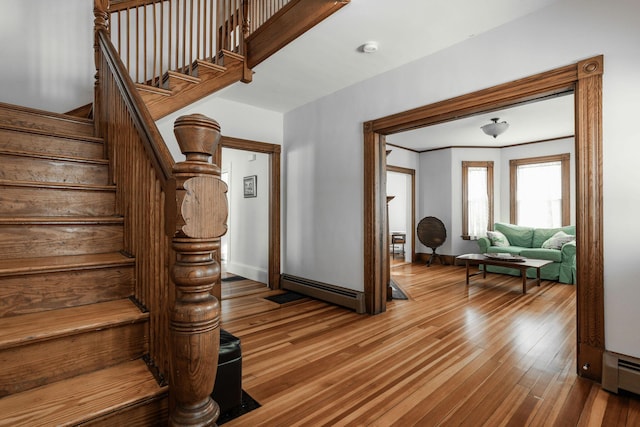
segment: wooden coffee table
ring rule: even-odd
[[[466,269],[466,285],[469,285],[469,278],[474,275],[483,274],[483,278],[486,278],[486,267],[488,265],[500,266],[518,269],[522,277],[522,290],[523,294],[526,294],[527,278],[526,271],[530,268],[536,268],[536,278],[532,280],[537,280],[537,286],[540,286],[541,281],[540,276],[540,269],[554,261],[528,258],[525,258],[521,261],[517,261],[501,260],[487,257],[482,254],[473,254],[466,254],[458,256],[456,259],[464,261]],[[485,267],[482,271],[470,274],[469,266],[471,265],[484,265]]]

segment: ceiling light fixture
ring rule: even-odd
[[[362,52],[367,53],[373,53],[377,51],[378,49],[378,43],[373,41],[370,41],[362,45]]]
[[[493,123],[488,124],[481,127],[482,131],[486,134],[494,137],[495,139],[499,135],[503,133],[509,128],[509,124],[506,121],[498,122],[499,118],[492,118]]]

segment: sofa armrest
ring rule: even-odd
[[[574,240],[572,241],[564,244],[561,249],[561,259],[563,263],[567,262],[572,263],[575,258],[576,252],[576,241]]]
[[[558,279],[560,283],[576,283],[576,264],[575,260],[576,256],[576,244],[575,240],[564,244],[561,249],[561,261],[559,271],[559,279]]]
[[[486,253],[491,244],[490,240],[486,237],[480,237],[477,241],[480,251],[480,253]]]

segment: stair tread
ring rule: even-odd
[[[82,183],[71,183],[51,182],[29,181],[0,179],[0,186],[19,186],[26,187],[49,188],[55,188],[87,190],[112,191],[116,189],[115,185],[88,184]]]
[[[157,87],[143,84],[141,83],[136,83],[136,88],[139,90],[153,94],[166,96],[170,96],[174,94],[171,90]]]
[[[13,150],[4,148],[0,150],[0,154],[24,157],[26,157],[71,162],[94,164],[103,165],[108,165],[109,163],[108,159],[85,158],[81,157],[61,155],[56,155],[45,153],[29,151],[17,150]]]
[[[65,224],[123,224],[125,220],[121,217],[117,217],[111,216],[107,217],[95,216],[82,217],[78,216],[68,217],[63,217],[0,217],[0,225],[15,225],[19,224],[26,225],[47,224],[51,225],[56,224],[60,225]]]
[[[117,300],[61,309],[21,315],[12,317],[0,318],[0,349],[9,348],[24,344],[29,344],[55,338],[77,334],[87,331],[102,329],[109,326],[139,322],[148,318],[148,313],[142,313],[139,308],[128,299]]]
[[[0,399],[0,426],[27,426],[74,425],[88,420],[88,413],[94,419],[142,401],[156,398],[165,393],[167,388],[159,386],[141,358],[98,371],[57,382]]]
[[[203,80],[201,79],[181,72],[169,70],[168,73],[169,76],[174,78],[190,82],[195,84],[199,83]]]
[[[228,69],[225,67],[208,61],[202,60],[196,60],[196,64],[194,67],[196,68],[200,66],[219,72],[224,72]]]
[[[84,255],[55,256],[35,258],[13,259],[4,259],[0,260],[0,277],[21,274],[28,274],[69,270],[79,270],[100,267],[109,267],[131,265],[135,263],[135,259],[116,252],[107,253]]]
[[[36,129],[57,134],[61,132],[64,134],[72,133],[70,134],[93,137],[94,133],[94,124],[93,120],[70,115],[57,113],[26,107],[2,103],[0,101],[0,123],[25,129]]]

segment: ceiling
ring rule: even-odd
[[[417,151],[421,151],[445,147],[458,146],[473,147],[504,146],[544,140],[574,135],[574,95],[570,93],[565,95],[520,105],[514,107],[486,113],[424,128],[387,136],[386,142]],[[499,118],[500,122],[505,121],[509,124],[509,128],[495,139],[491,136],[485,134],[480,127],[491,122],[491,118]]]
[[[249,84],[237,83],[216,94],[223,98],[283,113],[349,86],[451,46],[552,4],[559,0],[385,0],[352,0],[346,6],[254,68],[253,82]],[[369,41],[378,42],[379,50],[371,54],[362,53],[361,45]]]

